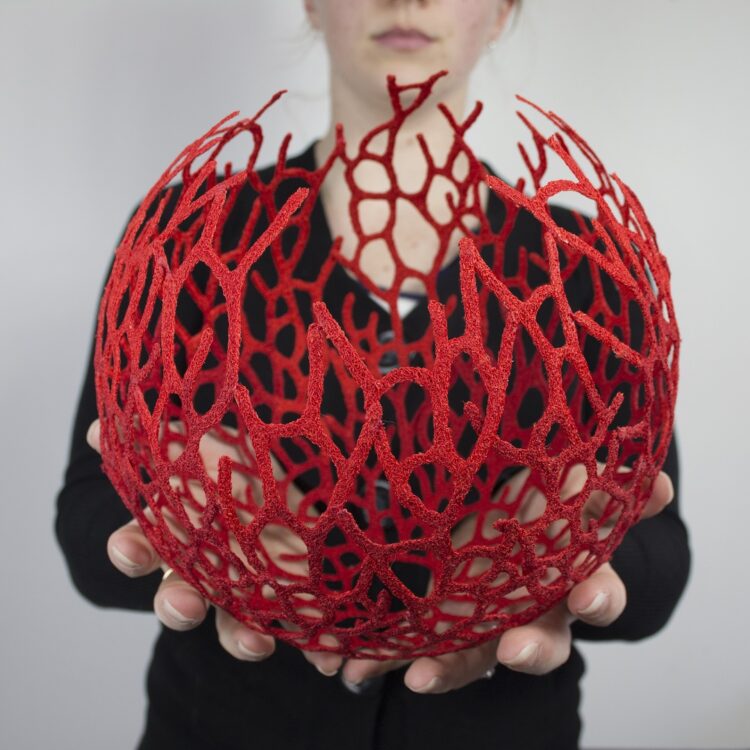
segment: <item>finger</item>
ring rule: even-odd
[[[98,452],[101,453],[101,425],[100,420],[98,417],[90,424],[86,435],[86,439],[89,445]],[[133,414],[132,421],[133,426],[137,431],[141,430],[141,424],[139,414]],[[117,425],[117,429],[119,440],[123,439],[122,427],[115,421]]]
[[[100,421],[97,417],[90,425],[87,432],[86,439],[89,445],[98,452],[101,453],[100,444]]]
[[[460,688],[485,676],[487,670],[497,665],[496,651],[498,639],[494,639],[479,646],[434,657],[421,657],[415,660],[404,676],[404,682],[409,689],[419,693],[443,693]]]
[[[592,625],[605,626],[615,621],[624,611],[627,601],[627,595],[625,586],[622,580],[609,563],[607,562],[602,565],[588,578],[572,588],[567,598],[567,608],[572,615]]]
[[[132,519],[128,523],[113,532],[108,538],[107,549],[109,559],[116,568],[129,577],[140,577],[148,574],[159,568],[161,559],[149,542],[136,519]]]
[[[496,651],[497,661],[515,671],[537,675],[545,674],[565,663],[570,655],[572,637],[569,625],[576,619],[568,610],[564,601],[530,623],[510,629],[504,632],[499,641]]]
[[[674,489],[672,481],[668,474],[663,471],[660,471],[653,483],[651,494],[646,504],[640,517],[642,519],[656,515],[664,509],[674,498]]]
[[[362,659],[351,658],[347,660],[342,673],[342,677],[349,686],[355,688],[365,681],[381,675],[399,668],[411,662],[412,660],[384,660]]]
[[[271,636],[260,633],[245,626],[225,610],[217,607],[215,620],[219,641],[223,648],[237,659],[248,661],[261,661],[272,655],[275,649],[275,639]]]
[[[343,656],[329,652],[318,652],[302,651],[304,657],[322,674],[327,677],[335,676],[341,667],[343,662]]]
[[[192,629],[202,622],[205,618],[209,605],[200,593],[176,573],[172,571],[162,582],[154,597],[154,610],[162,623],[171,629],[181,631]]]
[[[331,677],[338,673],[344,662],[344,658],[337,653],[329,651],[314,651],[302,649],[302,653],[306,660],[312,664],[322,674],[327,677]],[[335,648],[340,648],[342,644],[338,638],[332,634],[324,633],[318,637],[320,645],[324,647]],[[316,618],[322,618],[323,612],[311,605],[307,605],[299,610],[300,613],[312,616]],[[281,620],[282,624],[287,624],[286,621]]]

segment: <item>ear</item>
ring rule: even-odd
[[[304,9],[311,27],[316,30],[320,30],[320,22],[317,4],[314,0],[303,0]]]
[[[500,0],[498,10],[494,22],[492,23],[489,42],[496,42],[501,35],[506,25],[511,12],[516,4],[516,0]],[[312,0],[305,0],[305,2],[312,2]]]

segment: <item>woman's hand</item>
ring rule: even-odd
[[[517,671],[540,675],[557,668],[569,658],[572,639],[570,626],[577,618],[595,626],[607,626],[619,617],[627,604],[624,584],[609,563],[604,563],[589,577],[572,588],[567,597],[550,610],[529,623],[506,631],[501,636],[477,647],[435,657],[421,657],[415,660],[380,661],[364,659],[347,659],[342,676],[346,682],[356,685],[366,680],[410,663],[404,679],[406,685],[417,692],[445,692],[462,687],[482,677],[499,663]],[[176,630],[189,630],[201,624],[211,603],[173,571],[160,585],[153,602],[158,619],[166,626]],[[134,518],[109,536],[107,548],[111,563],[129,577],[138,577],[166,567]],[[216,607],[216,625],[220,644],[235,658],[253,661],[265,659],[274,652],[275,639],[245,626],[221,608]],[[280,554],[304,552],[304,546],[300,539],[280,526],[269,526],[262,536],[264,547],[277,564],[296,573],[304,573],[299,562],[280,561]],[[218,459],[224,454],[242,462],[236,444],[224,442],[210,432],[201,439],[200,453],[210,477],[218,477]],[[658,514],[673,498],[672,482],[664,472],[660,472],[641,517],[646,518]],[[342,657],[331,652],[303,652],[304,656],[326,676],[334,675],[344,662]],[[545,501],[540,493],[531,490],[524,499],[517,517],[523,523],[540,515]],[[600,518],[609,498],[604,492],[592,492],[581,516],[585,529],[589,518]],[[583,466],[577,466],[570,472],[563,490],[563,498],[579,491],[585,480]],[[244,491],[243,481],[253,483],[253,497],[261,498],[260,481],[233,474],[232,492],[238,498]],[[474,530],[469,523],[457,526],[452,535],[454,547],[459,548],[473,539]],[[529,471],[518,472],[507,484],[511,493],[519,493],[523,487]],[[99,420],[95,420],[88,430],[87,441],[99,452]],[[290,482],[287,499],[294,508],[303,495]],[[203,493],[196,481],[191,487],[192,495],[199,500]],[[617,520],[614,514],[599,529],[606,532]],[[282,478],[283,470],[272,457],[276,479]],[[180,525],[167,515],[167,523],[179,534]],[[143,513],[154,522],[150,508]],[[179,431],[179,423],[171,422],[170,427]],[[235,542],[233,552],[243,557]],[[514,500],[509,493],[506,502]]]
[[[211,603],[173,570],[161,583],[154,598],[154,610],[159,620],[166,626],[174,630],[183,631],[197,627],[205,618]],[[154,549],[135,518],[109,535],[107,546],[108,556],[115,567],[129,577],[141,577],[160,569],[167,571],[167,566]],[[239,660],[259,661],[269,657],[275,649],[275,641],[273,637],[248,628],[223,609],[217,607],[215,620],[219,640],[224,649]],[[292,572],[303,572],[295,569],[303,564],[281,560],[281,554],[290,553],[298,554],[305,550],[301,539],[279,526],[268,525],[261,536],[266,551],[276,564]],[[218,475],[218,460],[223,455],[228,455],[239,462],[243,460],[235,444],[224,442],[212,432],[201,437],[200,454],[209,475],[215,480]],[[328,676],[336,673],[342,661],[341,657],[330,652],[303,652],[304,656],[322,673]],[[248,481],[252,484],[252,496],[261,499],[262,486],[259,480],[248,479],[247,475],[233,472],[232,492],[235,497],[247,497],[246,488]],[[88,427],[87,440],[91,447],[100,452],[100,424],[98,418]],[[289,482],[288,501],[297,504],[303,495]],[[199,482],[191,483],[191,494],[197,500],[205,501]],[[175,518],[164,516],[171,529],[179,535],[182,528]],[[274,461],[274,472],[278,479],[283,475],[283,469]],[[150,521],[156,522],[151,509],[146,506],[144,513]],[[232,550],[241,558],[245,557],[235,541]],[[180,432],[180,423],[172,421],[169,426],[171,430]],[[199,516],[185,505],[192,522]],[[170,444],[168,452],[173,453],[178,447]],[[177,486],[180,480],[174,476],[173,486]],[[232,432],[230,428],[224,428],[226,432]]]
[[[608,626],[621,615],[626,605],[626,590],[622,581],[608,561],[602,565],[589,577],[572,588],[565,599],[530,623],[504,631],[502,636],[476,647],[434,657],[421,657],[415,660],[381,661],[362,659],[348,659],[341,675],[350,685],[357,685],[365,680],[411,663],[404,677],[406,686],[419,693],[442,693],[457,689],[485,676],[500,663],[515,671],[542,675],[565,663],[569,659],[572,640],[570,625],[577,619],[596,626]],[[657,514],[673,499],[674,492],[671,480],[666,473],[660,472],[653,486],[652,493],[640,517],[647,518]],[[581,513],[585,529],[590,518],[600,518],[609,498],[604,492],[594,491]],[[585,480],[585,472],[580,464],[571,471],[562,492],[563,498],[579,491]],[[545,498],[534,491],[523,502],[520,519],[523,523],[523,516],[538,517]],[[452,535],[454,546],[460,547],[473,537],[473,529],[459,525]],[[524,469],[509,481],[511,492],[519,492],[529,471]],[[605,532],[616,523],[616,513],[598,527]]]

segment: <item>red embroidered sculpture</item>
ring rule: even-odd
[[[399,128],[429,96],[437,76],[412,87],[388,81],[394,116],[365,137],[350,157],[341,128],[329,159],[312,172],[286,165],[287,135],[270,181],[262,181],[255,166],[263,138],[258,119],[224,119],[181,153],[152,188],[127,226],[100,304],[94,361],[103,469],[161,557],[195,588],[244,623],[301,648],[382,659],[434,655],[479,644],[542,614],[608,559],[641,513],[670,442],[677,382],[679,337],[669,291],[669,269],[637,197],[560,118],[519,97],[559,130],[547,138],[520,112],[533,137],[535,154],[519,146],[534,185],[531,195],[488,174],[463,139],[481,105],[461,124],[440,106],[455,135],[449,155],[438,163],[422,140],[428,175],[419,191],[402,190],[391,161]],[[356,246],[345,249],[339,237],[322,255],[315,279],[294,272],[309,245],[311,217],[322,181],[336,164],[351,192],[350,215]],[[430,271],[417,271],[399,253],[392,234],[397,212],[405,203],[435,230],[435,259]],[[390,304],[392,335],[381,335],[376,313],[357,323],[354,293],[346,293],[336,318],[323,300],[323,287],[342,270]],[[403,328],[396,300],[406,277],[420,278],[429,298],[429,319],[418,337]],[[393,283],[383,291],[361,271],[361,259],[372,243],[393,262]],[[216,171],[224,146],[245,132],[253,144],[245,169]],[[460,286],[440,302],[437,273],[460,239]],[[552,202],[558,193],[572,191],[592,201],[595,217],[567,210],[567,226]],[[503,204],[502,226],[492,228],[479,199],[483,180]],[[364,201],[378,201],[388,209],[380,227],[366,227],[361,220]],[[380,163],[387,187],[362,184],[358,167]],[[561,159],[571,176],[543,182],[550,158]],[[446,194],[447,219],[431,214],[435,189]],[[573,158],[572,149],[583,155],[594,182]]]

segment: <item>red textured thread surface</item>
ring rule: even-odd
[[[533,195],[489,175],[463,140],[481,105],[461,124],[441,107],[456,136],[446,160],[437,164],[421,140],[428,170],[422,189],[408,193],[400,188],[390,161],[399,128],[432,91],[437,76],[408,88],[388,79],[394,117],[364,137],[353,156],[348,157],[341,129],[329,159],[314,172],[286,167],[287,135],[271,181],[262,184],[255,167],[263,136],[257,116],[232,122],[234,112],[183,151],[152,188],[127,227],[100,304],[94,360],[104,471],[162,558],[198,590],[246,624],[304,649],[383,658],[435,655],[481,643],[542,614],[609,558],[640,514],[671,439],[680,342],[669,292],[669,272],[643,208],[631,190],[605,168],[585,142],[561,119],[518,96],[558,129],[548,138],[519,111],[534,140],[533,154],[518,145],[532,177]],[[377,338],[375,315],[362,330],[355,327],[350,294],[337,321],[322,301],[322,290],[337,262],[390,303],[393,311],[403,278],[417,276],[426,284],[431,322],[421,340],[404,342],[399,314],[392,314],[393,342]],[[358,246],[345,257],[337,241],[314,281],[292,275],[308,240],[311,214],[322,180],[338,160],[351,191],[350,211]],[[432,270],[420,276],[400,259],[392,234],[397,202],[407,200],[435,230],[437,252]],[[460,293],[466,317],[463,333],[449,337],[447,322],[458,300],[438,301],[436,278],[456,229],[460,229]],[[396,275],[389,290],[380,290],[360,271],[361,248],[379,236],[393,257]],[[519,247],[514,273],[503,272],[507,239],[522,209],[541,223],[541,248]],[[548,202],[559,193],[572,191],[590,199],[597,212],[590,223],[577,213],[575,233],[553,221]],[[222,231],[245,184],[258,193],[238,244],[222,248]],[[244,170],[216,172],[221,149],[241,133],[250,133],[253,146]],[[266,300],[265,336],[256,339],[242,304],[250,278]],[[386,199],[391,218],[379,232],[368,234],[358,222],[360,202]],[[495,233],[481,209],[479,186],[484,179],[505,203],[506,219]],[[441,224],[428,210],[429,190],[448,181],[455,188],[450,222]],[[324,377],[329,370],[338,379],[347,417],[342,421],[321,410]],[[371,191],[356,181],[356,167],[368,159],[382,163],[391,189]],[[592,293],[584,306],[567,298],[566,282],[583,269]],[[402,572],[410,565],[430,570],[429,591],[414,592]],[[198,451],[208,432],[229,448],[213,463]],[[315,322],[306,327],[294,303],[298,290],[311,295]],[[503,322],[499,346],[489,346],[488,304],[498,310]],[[390,483],[390,508],[377,507],[372,484],[384,473]],[[254,267],[263,253],[271,254],[278,282],[269,286]],[[276,188],[292,176],[306,185],[280,206]],[[543,182],[552,155],[567,165],[569,178]],[[313,469],[316,483],[308,493],[296,491],[291,480]],[[274,373],[270,389],[251,365],[263,355]],[[294,329],[292,352],[280,350],[276,338],[289,325]],[[400,365],[382,375],[377,364],[388,349]],[[524,400],[537,404],[533,424],[521,423]],[[463,409],[451,408],[449,393],[461,380]],[[178,178],[184,185],[169,216],[164,211]],[[407,414],[407,392],[421,389],[418,409]],[[199,322],[180,319],[187,296]],[[574,148],[581,154],[596,185],[571,155]],[[194,408],[201,388],[211,408]],[[478,250],[493,246],[491,268]],[[469,430],[471,451],[456,448]],[[396,419],[382,419],[386,400]],[[397,539],[385,537],[386,515]],[[296,232],[295,241],[282,243],[283,232]],[[515,466],[515,480],[501,484]]]

